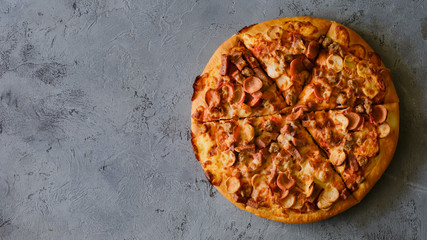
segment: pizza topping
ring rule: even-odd
[[[246,60],[247,61],[248,61],[250,66],[253,68],[257,68],[259,67],[259,63],[258,62],[250,51],[246,50],[243,54]]]
[[[236,81],[237,82],[241,84],[243,84],[244,78],[244,77],[240,72],[240,71],[236,69],[231,75]]]
[[[221,65],[220,69],[219,74],[223,76],[227,75],[227,74],[229,70],[229,55],[223,54],[221,57]]]
[[[237,192],[240,188],[241,187],[241,183],[239,179],[236,177],[230,177],[226,180],[225,185],[226,183],[226,188],[228,193],[233,193]]]
[[[243,91],[242,87],[240,85],[236,85],[235,87],[233,100],[232,101],[233,104],[241,104],[243,103],[245,99],[246,93],[247,92]]]
[[[281,202],[281,206],[284,208],[291,208],[295,203],[296,198],[293,194],[288,194]],[[289,191],[285,191],[287,192],[289,193]]]
[[[361,59],[364,59],[366,54],[366,50],[365,49],[362,45],[358,44],[353,44],[348,50],[350,53],[357,57]]]
[[[379,135],[380,138],[384,138],[388,136],[389,135],[391,130],[389,124],[385,122],[385,123],[382,124],[377,127],[377,128]]]
[[[357,161],[353,155],[352,155],[348,158],[349,162],[349,167],[350,171],[354,173],[355,172],[359,171],[359,165]]]
[[[245,203],[247,202],[247,198],[241,195],[242,194],[234,193],[233,198],[233,200],[237,202],[238,203]]]
[[[309,43],[309,44],[306,51],[305,56],[306,54],[307,58],[313,61],[316,57],[317,56],[319,51],[320,45],[317,41],[313,40]]]
[[[333,42],[331,38],[327,37],[325,37],[322,42],[322,46],[325,48],[326,48]]]
[[[291,136],[295,136],[296,132],[295,128],[292,127],[291,124],[287,123],[289,124],[287,124],[280,129],[280,133],[285,134],[283,135],[289,134]]]
[[[296,33],[292,34],[293,39],[292,46],[292,50],[294,54],[301,54],[305,52],[306,48],[304,44],[304,42],[301,35],[299,34],[294,34]]]
[[[252,107],[255,107],[259,105],[262,101],[262,95],[263,95],[261,91],[257,91],[249,95],[250,100],[248,101],[248,105]]]
[[[221,96],[218,91],[213,89],[209,89],[205,94],[205,100],[209,107],[209,108],[213,108],[219,106],[219,105],[221,101]]]
[[[285,101],[287,104],[287,105],[291,106],[295,104],[297,99],[296,100],[296,96],[294,92],[292,91],[289,91],[285,92]]]
[[[340,195],[341,199],[345,200],[349,197],[347,196],[350,196],[351,192],[346,188],[343,190],[342,191]]]
[[[354,56],[350,55],[346,55],[344,58],[344,67],[348,69],[350,73],[352,73],[356,66],[356,58]]]
[[[283,148],[296,159],[298,160],[302,160],[302,157],[300,153],[296,147],[292,145],[289,141],[284,141],[283,144]]]
[[[245,145],[241,145],[235,148],[235,152],[236,151],[240,153],[247,152],[255,152],[255,144],[243,144]],[[245,155],[241,154],[239,154],[239,161],[242,161],[241,157],[242,158],[244,158]]]
[[[356,159],[359,166],[361,167],[365,166],[368,162],[368,158],[364,156],[357,156]]]
[[[346,114],[347,119],[348,117],[349,123],[347,129],[350,130],[354,130],[358,128],[362,122],[362,118],[359,114],[352,112],[350,112]]]
[[[346,154],[344,151],[335,148],[331,150],[330,155],[330,161],[333,165],[338,166],[342,165],[346,159]]]
[[[349,124],[349,119],[343,114],[340,113],[335,116],[335,117],[338,122],[339,122],[342,127],[343,130],[347,129],[347,128]]]
[[[373,66],[366,61],[362,61],[357,64],[357,74],[362,77],[365,78],[369,78],[370,76],[373,72]]]
[[[222,179],[215,179],[215,177],[209,170],[205,170],[205,172],[204,170],[205,176],[210,183],[215,186],[219,186],[221,183]]]
[[[273,26],[269,28],[267,32],[267,35],[271,40],[280,39],[283,33],[283,29],[277,26]]]
[[[280,173],[277,178],[277,186],[284,191],[292,188],[296,183],[292,176],[288,176],[288,175],[284,173]]]
[[[373,106],[371,115],[374,121],[378,124],[382,123],[386,120],[387,116],[387,109],[382,105],[377,105]]]
[[[297,75],[305,69],[302,59],[299,57],[297,57],[291,62],[290,67],[290,73],[293,78],[297,77]]]
[[[264,72],[261,68],[258,67],[253,69],[254,71],[256,76],[264,82],[268,83],[270,81],[269,78]]]
[[[311,203],[314,203],[317,198],[323,189],[317,184],[313,183],[310,186],[310,190],[307,194],[306,192],[307,201]]]
[[[306,57],[304,57],[303,60],[303,64],[306,69],[311,70],[312,70],[314,66],[312,62]],[[306,78],[305,76],[304,79],[307,78],[308,78],[309,73],[307,72],[309,71],[305,71],[307,74]]]
[[[249,199],[246,203],[246,205],[251,207],[253,208],[257,208],[255,209],[259,208],[259,204],[255,201],[253,199]]]
[[[336,102],[338,105],[344,105],[346,103],[347,99],[346,94],[344,93],[339,93],[337,97]]]
[[[317,203],[317,207],[320,209],[328,210],[329,206],[330,208],[333,203],[326,201],[324,198],[320,197],[319,198],[319,199]]]
[[[332,203],[338,200],[340,194],[338,190],[334,187],[331,186],[331,187],[324,190],[322,194],[322,198],[327,201]]]
[[[254,71],[250,68],[249,67],[245,67],[241,72],[243,75],[247,77],[252,76],[254,75]]]
[[[261,126],[263,129],[264,130],[268,132],[272,132],[275,128],[275,126],[274,122],[270,120],[267,120],[263,122]]]
[[[232,102],[232,101],[234,98],[234,87],[231,83],[227,82],[225,83],[223,83],[220,89],[221,89],[221,99],[226,102]]]
[[[252,76],[246,78],[243,83],[243,88],[246,92],[251,94],[256,92],[260,90],[262,88],[263,84],[263,82],[257,77]]]
[[[254,154],[253,153],[253,158],[251,162],[249,164],[249,168],[252,172],[253,171],[257,169],[262,165],[263,161],[262,155],[260,150],[259,152],[258,152]]]
[[[225,167],[230,167],[235,164],[236,159],[236,155],[235,157],[234,151],[229,150],[221,153],[221,159]]]
[[[231,60],[238,69],[239,71],[243,70],[243,68],[247,66],[247,63],[246,62],[241,55],[242,54],[240,54],[233,56],[231,59]]]
[[[201,106],[200,105],[192,115],[192,117],[196,120],[200,121],[204,118],[203,117],[204,108]]]
[[[348,47],[350,39],[349,34],[345,27],[341,26],[342,25],[338,25],[335,27],[336,37],[336,41],[342,45],[346,47]]]
[[[270,153],[276,153],[280,151],[280,147],[279,147],[278,143],[274,142],[272,143],[271,144],[269,150]]]
[[[262,190],[263,189],[268,188],[267,182],[265,176],[260,174],[254,174],[251,179],[251,183],[254,189]]]
[[[339,55],[333,54],[329,56],[326,61],[328,69],[332,69],[337,72],[341,71],[343,67],[343,60]]]
[[[254,137],[255,136],[254,127],[248,123],[246,123],[242,125],[240,134],[241,138],[240,140],[244,143],[249,143]]]
[[[261,149],[266,147],[267,146],[269,142],[268,143],[267,139],[261,137],[257,137],[255,140],[255,144],[258,148],[262,148]]]
[[[286,117],[287,120],[291,121],[295,121],[300,118],[303,114],[303,108],[299,108],[296,112],[293,112]]]
[[[321,86],[317,84],[314,84],[313,87],[313,91],[316,98],[320,100],[324,100],[323,95],[322,97],[321,89],[320,91]]]

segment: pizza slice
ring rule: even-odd
[[[398,103],[389,103],[391,104],[377,105],[372,106],[372,111],[368,114],[357,109],[351,108],[340,110],[319,111],[306,113],[302,118],[302,125],[309,131],[311,135],[321,148],[325,150],[331,163],[343,179],[349,189],[354,192],[354,196],[360,201],[376,182],[385,170],[390,162],[396,147],[399,128],[399,118]]]
[[[322,38],[326,34],[331,23],[329,20],[325,20],[308,17],[291,18],[286,18],[273,20],[247,27],[241,30],[239,34],[245,45],[254,55],[258,59],[268,75],[274,80],[282,93],[288,106],[294,106],[298,97],[310,75],[309,73],[313,66],[313,62],[317,56]]]
[[[240,208],[260,216],[278,221],[293,223],[311,222],[327,218],[345,210],[357,203],[356,199],[351,196],[344,183],[340,177],[325,158],[306,130],[299,123],[297,114],[293,113],[286,116],[275,115],[235,120],[227,120],[216,122],[198,123],[192,122],[192,142],[197,158],[203,168],[207,178],[227,199]]]
[[[273,82],[260,67],[258,62],[254,57],[251,52],[244,47],[237,36],[233,36],[219,47],[219,48],[211,58],[202,75],[197,77],[193,86],[194,90],[192,98],[192,119],[201,122],[245,117],[252,116],[258,116],[277,113],[281,111],[286,105],[277,88]]]
[[[327,34],[322,43],[322,47],[315,63],[309,83],[305,86],[299,97],[298,105],[306,105],[311,110],[335,109],[339,108],[354,107],[361,104],[367,106],[368,110],[370,105],[397,102],[399,101],[393,84],[390,70],[385,67],[380,58],[364,40],[352,30],[334,22],[331,26]]]

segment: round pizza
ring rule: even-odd
[[[196,158],[200,163],[209,182],[216,187],[221,194],[238,207],[261,217],[288,223],[308,223],[328,218],[344,211],[361,201],[379,179],[391,161],[397,144],[399,129],[399,102],[389,69],[385,67],[378,54],[354,31],[336,22],[310,17],[292,17],[268,21],[244,28],[225,42],[217,49],[201,75],[196,77],[192,99],[191,120],[192,143]]]

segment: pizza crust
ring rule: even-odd
[[[318,38],[323,35],[326,34],[332,22],[329,20],[310,17],[303,16],[305,17],[290,17],[271,20],[253,25],[244,28],[239,31],[239,35],[246,34],[253,35],[266,32],[271,26],[281,25],[286,22],[292,21],[301,22],[308,22],[315,26],[318,29],[312,34],[307,34],[301,33],[305,37],[314,38]]]
[[[288,217],[282,217],[271,214],[269,211],[266,211],[261,208],[256,209],[245,204],[236,202],[232,199],[231,195],[227,193],[224,183],[219,186],[215,186],[218,191],[228,200],[235,205],[241,209],[254,214],[259,217],[265,218],[276,221],[285,223],[298,224],[309,223],[318,221],[326,219],[336,215],[345,211],[355,205],[359,202],[351,195],[345,200],[340,199],[334,203],[330,209],[326,210],[319,210],[311,212],[304,213],[300,213],[289,211],[287,211]]]
[[[370,159],[371,163],[365,171],[366,173],[364,182],[360,184],[358,189],[353,194],[355,198],[359,201],[363,199],[372,188],[386,170],[392,159],[397,145],[399,132],[399,103],[391,103],[389,104],[384,104],[384,105],[388,111],[387,119],[386,121],[390,126],[391,130],[389,135],[385,138],[379,140],[379,153],[375,158]]]

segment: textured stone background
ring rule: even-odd
[[[424,0],[404,1],[327,1],[323,0],[299,1],[206,1],[56,0],[0,0],[0,239],[9,239],[427,239],[427,80],[426,60],[427,52],[427,5]],[[344,213],[328,220],[304,225],[289,225],[259,218],[236,208],[208,184],[192,151],[189,131],[192,84],[218,45],[244,26],[274,18],[304,15],[333,19],[347,25],[361,34],[382,57],[385,63],[392,71],[401,103],[401,134],[395,157],[382,179],[361,203]]]

